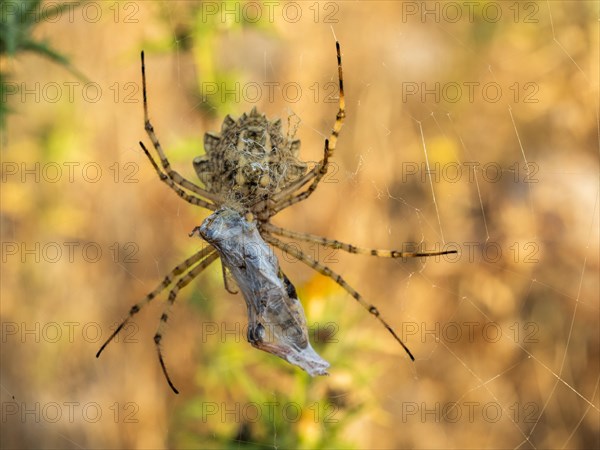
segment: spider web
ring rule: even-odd
[[[345,76],[348,86],[347,99],[352,117],[347,120],[335,158],[338,171],[313,199],[325,211],[335,210],[335,204],[350,197],[356,198],[334,218],[329,213],[317,218],[308,202],[281,214],[294,230],[324,235],[360,245],[373,242],[387,248],[399,247],[398,236],[412,236],[412,244],[432,251],[431,244],[461,250],[460,270],[449,269],[458,280],[479,279],[481,273],[494,273],[504,281],[497,285],[511,301],[510,312],[492,303],[504,297],[490,294],[488,285],[478,293],[474,286],[459,287],[441,276],[449,261],[423,261],[415,266],[392,262],[383,289],[362,286],[366,279],[375,278],[386,262],[342,262],[337,270],[370,299],[381,299],[388,290],[399,292],[400,306],[379,305],[388,317],[398,315],[406,322],[395,320],[396,328],[415,323],[420,327],[463,324],[476,316],[479,324],[500,324],[503,362],[486,339],[456,345],[434,332],[417,342],[418,363],[410,368],[413,379],[407,382],[418,394],[412,397],[382,374],[385,389],[368,393],[376,402],[387,402],[387,419],[410,423],[415,431],[398,436],[388,426],[376,425],[388,437],[373,443],[383,446],[444,446],[443,440],[423,440],[433,422],[446,422],[469,402],[499,405],[501,417],[509,423],[510,440],[499,440],[501,431],[482,432],[478,445],[536,448],[552,445],[563,447],[578,446],[577,442],[597,442],[598,437],[582,431],[586,422],[598,422],[598,363],[590,360],[598,344],[598,324],[589,317],[598,314],[597,282],[594,278],[598,245],[598,188],[588,184],[597,174],[597,152],[570,160],[564,150],[555,149],[557,155],[542,153],[527,116],[528,104],[503,98],[493,105],[492,120],[475,120],[472,110],[492,108],[479,102],[456,109],[450,102],[422,101],[420,106],[384,97],[376,88],[393,86],[398,97],[405,93],[392,78],[407,71],[404,80],[420,80],[418,67],[431,67],[422,55],[412,67],[410,61],[415,55],[410,32],[386,32],[402,44],[387,43],[388,52],[363,51],[362,57],[381,62],[371,70],[359,70],[351,55],[352,44],[343,43],[343,26],[334,28],[342,42]],[[562,40],[566,27],[561,4],[539,3],[539,17],[549,32],[544,50],[561,59],[559,67],[570,76],[582,78],[585,91],[596,95],[597,87],[580,54]],[[437,39],[448,39],[444,45],[458,58],[467,57],[471,63],[487,67],[487,74],[479,77],[507,88],[507,72],[522,84],[533,79],[539,89],[548,86],[542,76],[505,68],[494,54],[488,62],[486,54],[465,39],[449,24],[436,24]],[[282,113],[303,118],[299,128],[304,157],[319,159],[319,143],[328,135],[331,117],[313,110],[301,101]],[[550,238],[544,228],[545,220],[568,221],[560,215],[549,217],[551,191],[563,188],[571,193],[571,205],[553,204],[566,215],[581,208],[576,221],[578,240],[566,238],[568,246]],[[333,65],[328,59],[317,65],[309,61],[312,53],[304,44],[299,55],[289,61],[290,73],[308,72],[323,83],[335,80],[335,74],[319,78],[318,72]],[[424,385],[441,390],[446,380],[430,378],[441,373],[426,365],[452,366],[448,374],[461,373],[459,386],[451,382],[445,395],[430,397]],[[561,423],[561,431],[548,442],[542,437],[564,400],[573,416]],[[542,295],[553,310],[551,316],[566,315],[563,323],[544,323],[544,314],[535,315]],[[439,171],[457,164],[464,170],[455,190]],[[261,75],[266,78],[275,71],[273,51],[265,46]],[[516,339],[507,332],[524,333],[531,322],[536,325],[536,345]],[[570,263],[563,267],[570,275],[556,280],[548,269],[568,256]],[[477,251],[500,245],[506,256],[491,262]],[[402,162],[416,163],[416,182],[395,169],[382,170],[382,166],[413,169]],[[591,371],[581,380],[571,365],[582,357]],[[482,165],[500,166],[502,181],[491,182]],[[296,278],[314,284],[311,273],[295,266]],[[510,146],[501,153],[494,142],[490,154],[485,149],[495,137]],[[387,120],[365,119],[365,114],[375,110],[387,113]],[[588,324],[594,334],[585,345],[579,329]],[[410,422],[414,415],[402,416],[415,403],[422,420]],[[530,250],[534,249],[536,269],[524,267]],[[377,340],[386,356],[396,353],[384,339]],[[280,446],[281,430],[273,426],[273,448]],[[447,424],[434,429],[447,439],[453,430]],[[430,301],[434,304],[422,312],[415,304]],[[489,418],[478,418],[482,429],[494,422]],[[588,356],[580,355],[580,346],[591,345]],[[553,11],[560,7],[560,25],[554,22]],[[367,334],[358,332],[358,341],[377,328],[368,326]],[[583,176],[586,191],[575,189]],[[457,438],[453,445],[466,446],[465,439]],[[349,331],[339,336],[355,342]],[[462,214],[469,217],[462,223],[455,217]],[[491,374],[484,368],[487,363],[496,370]],[[598,124],[596,104],[591,113]],[[546,108],[552,101],[540,97]],[[460,232],[461,225],[470,230],[470,234]],[[593,171],[582,161],[591,160]],[[399,135],[405,142],[398,149]],[[590,115],[581,119],[590,125]],[[462,73],[449,80],[461,80]],[[371,144],[362,147],[351,142]],[[512,319],[517,328],[509,328]],[[440,47],[431,51],[439,55]]]
[[[574,330],[584,311],[597,315],[597,298],[582,296],[582,291],[585,281],[590,281],[590,269],[588,265],[588,259],[597,253],[598,205],[598,192],[597,188],[587,192],[585,209],[591,213],[583,227],[584,244],[580,264],[580,272],[571,285],[574,290],[566,290],[552,282],[539,280],[535,277],[530,278],[526,298],[538,287],[548,291],[550,295],[564,298],[569,302],[570,310],[567,316],[567,334],[560,337],[564,350],[556,362],[550,362],[522,344],[512,342],[530,359],[534,361],[537,370],[545,372],[555,380],[544,394],[540,397],[539,415],[532,425],[527,429],[512,418],[509,410],[503,408],[501,412],[512,421],[516,430],[524,439],[514,447],[535,447],[539,445],[534,437],[548,412],[559,399],[558,388],[562,386],[581,401],[581,416],[576,420],[567,436],[562,440],[552,442],[555,446],[568,447],[588,414],[597,417],[598,411],[598,379],[597,364],[594,364],[595,377],[591,384],[583,388],[573,379],[568,366],[573,345]],[[478,370],[471,368],[472,363],[453,350],[442,339],[438,343],[453,356],[476,381],[475,385],[454,401],[458,404],[476,390],[484,389],[494,401],[501,405],[506,403],[489,385],[507,375],[521,363],[509,364],[504,370],[490,377],[483,377],[478,374]],[[529,176],[531,166],[526,143],[522,139],[519,122],[515,118],[513,106],[506,104],[506,118],[512,127],[518,151]],[[485,230],[485,244],[495,237],[490,232],[486,195],[482,193],[480,186],[480,176],[475,169],[473,173],[474,187],[480,211],[480,219]],[[551,4],[547,4],[553,42],[567,57],[567,64],[572,64],[585,80],[589,81],[588,76],[557,37],[552,16]],[[531,221],[539,216],[537,185],[528,183],[525,194]],[[440,236],[444,242],[444,229],[438,206],[438,202],[432,176],[428,174],[428,178],[433,208],[432,215],[437,221]],[[467,158],[473,158],[473,152],[469,148],[457,127],[451,114],[447,114],[445,121],[451,128],[460,144],[461,154]],[[494,323],[497,319],[479,304],[479,296],[461,296],[461,302],[466,302],[487,321]],[[417,124],[424,154],[425,166],[429,173],[430,167],[426,134],[421,120],[414,119]],[[444,133],[436,114],[432,111],[430,120]],[[573,175],[573,180],[561,180],[568,184],[575,184],[577,175]],[[451,408],[442,416],[447,418],[456,408]],[[520,276],[508,269],[499,269],[511,275]],[[442,31],[458,42],[450,32],[442,27]],[[490,63],[490,71],[494,80],[496,79],[493,67]],[[536,233],[531,237],[538,242],[540,236]],[[556,175],[571,175],[568,173],[559,171]],[[594,87],[588,83],[589,88],[593,91]],[[597,109],[594,115],[597,123]],[[594,256],[594,266],[598,262]],[[510,340],[505,334],[504,338]]]
[[[150,116],[173,167],[189,180],[197,179],[190,161],[201,153],[203,132],[218,131],[226,113],[236,117],[255,106],[271,119],[279,117],[302,142],[301,159],[319,161],[337,109],[337,72],[333,31],[342,48],[348,114],[329,173],[311,198],[279,213],[272,222],[283,227],[334,238],[360,246],[406,250],[459,249],[459,256],[401,261],[346,254],[298,242],[305,252],[320,258],[378,308],[416,357],[413,364],[381,325],[334,282],[278,253],[284,271],[295,285],[315,334],[310,336],[317,351],[331,363],[331,377],[311,379],[277,358],[250,349],[244,337],[244,301],[223,291],[221,270],[216,263],[179,295],[164,343],[165,362],[182,395],[172,396],[160,372],[151,338],[165,302],[164,294],[136,318],[136,345],[121,340],[94,362],[98,341],[52,342],[2,334],[2,407],[60,405],[63,422],[34,421],[35,414],[3,416],[2,444],[122,448],[179,447],[540,448],[583,448],[599,446],[598,228],[599,202],[598,36],[591,18],[599,15],[592,3],[548,2],[486,2],[504,13],[496,23],[476,12],[474,20],[449,21],[455,2],[340,2],[300,3],[304,18],[296,22],[276,12],[273,20],[244,22],[209,14],[190,2],[125,2],[103,5],[106,27],[79,20],[74,27],[64,15],[64,37],[51,21],[40,26],[77,65],[94,76],[106,94],[100,103],[32,101],[34,82],[48,81],[63,87],[64,71],[48,71],[39,58],[17,60],[14,80],[24,81],[30,96],[15,109],[2,160],[34,167],[35,162],[99,162],[106,171],[102,182],[21,183],[18,174],[2,187],[3,239],[33,247],[32,236],[57,241],[97,242],[112,257],[115,241],[135,243],[137,263],[111,260],[92,265],[83,260],[42,265],[10,255],[2,274],[2,324],[40,326],[72,320],[104,329],[160,282],[168,270],[198,249],[198,242],[186,236],[208,213],[178,200],[159,180],[136,143],[144,137],[140,96],[127,97],[140,82],[138,51],[146,50]],[[69,423],[66,402],[100,406],[104,413],[99,424],[77,417]],[[136,164],[135,184],[116,183],[109,168],[116,161]],[[207,95],[211,87],[223,84],[239,94]],[[257,85],[263,92],[257,100],[241,90]],[[112,43],[90,53],[89,42]],[[258,421],[251,420],[255,404],[264,414]],[[492,101],[494,85],[502,88],[502,98]],[[302,420],[293,420],[294,407],[303,413]],[[134,406],[136,423],[125,421]],[[92,39],[74,39],[84,29]],[[463,94],[450,102],[457,85]],[[423,18],[423,6],[434,12]]]

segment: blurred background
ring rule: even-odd
[[[599,445],[598,116],[598,3],[590,2],[467,2],[81,2],[60,7],[58,3],[3,1],[2,7],[2,107],[1,438],[2,448],[542,448],[588,448]],[[181,200],[160,181],[137,144],[151,145],[144,132],[139,52],[145,50],[151,120],[174,168],[193,181],[192,159],[203,153],[203,133],[219,130],[226,113],[236,117],[255,106],[271,118],[278,117],[302,143],[302,159],[317,162],[337,112],[336,37],[342,48],[347,114],[330,174],[311,198],[278,214],[274,224],[372,248],[458,249],[458,256],[403,261],[344,254],[314,245],[297,244],[337,272],[379,309],[417,357],[413,363],[382,326],[334,282],[277,252],[304,305],[315,349],[331,363],[330,377],[313,378],[280,359],[252,348],[245,340],[246,310],[242,297],[225,292],[218,262],[180,293],[163,340],[165,361],[180,395],[173,394],[162,375],[152,339],[168,293],[154,299],[96,360],[96,351],[133,304],[158,285],[168,271],[203,245],[187,234],[209,214]]]

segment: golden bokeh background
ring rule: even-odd
[[[30,36],[68,58],[73,70],[30,51],[1,59],[7,87],[1,101],[11,109],[2,132],[1,443],[3,448],[550,448],[588,448],[599,445],[598,116],[598,5],[594,2],[391,2],[109,2],[89,2],[36,22]],[[302,243],[306,252],[321,259],[378,307],[417,357],[413,364],[388,333],[334,282],[277,253],[303,302],[316,350],[331,363],[330,376],[314,379],[278,358],[253,349],[245,340],[246,309],[243,300],[224,291],[219,264],[214,264],[178,296],[163,348],[170,374],[182,394],[174,395],[163,378],[152,341],[166,293],[139,314],[132,325],[96,359],[99,346],[132,305],[154,288],[168,271],[202,244],[187,234],[209,214],[180,200],[160,181],[138,146],[139,139],[150,145],[143,128],[139,51],[145,49],[151,119],[175,169],[193,180],[192,158],[203,153],[203,132],[219,130],[225,113],[235,117],[255,106],[270,117],[281,117],[302,141],[303,159],[318,161],[337,110],[335,38],[342,46],[347,116],[335,156],[334,170],[311,198],[276,216],[275,224],[368,247],[401,249],[414,243],[425,249],[457,248],[458,257],[403,261],[349,255]],[[3,20],[12,13],[3,1]]]

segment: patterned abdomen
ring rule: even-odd
[[[237,204],[252,210],[252,206],[278,192],[306,173],[307,164],[298,159],[300,142],[282,134],[280,119],[269,121],[264,114],[258,113],[254,107],[249,114],[244,113],[236,122],[228,115],[224,120],[220,134],[206,132],[204,142],[206,154],[195,158],[193,164],[198,176],[209,192],[217,194],[231,204]]]

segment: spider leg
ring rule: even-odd
[[[141,55],[142,83],[144,115],[145,130],[155,149],[158,154],[161,164],[168,177],[173,181],[173,183],[191,191],[196,194],[205,198],[218,204],[219,200],[215,195],[186,179],[177,172],[171,168],[170,164],[155,133],[154,128],[150,121],[148,112],[147,93],[144,56],[144,52],[142,50]],[[214,207],[209,209],[214,210]]]
[[[370,304],[353,288],[338,274],[333,271],[328,267],[322,264],[303,252],[268,234],[268,233],[260,234],[266,241],[282,250],[292,256],[296,258],[316,271],[330,278],[334,281],[350,294],[357,302],[371,314],[376,317],[379,321],[392,335],[395,339],[403,348],[412,360],[415,360],[414,356],[392,328],[381,316],[379,311],[375,306]]]
[[[320,181],[326,174],[328,169],[329,151],[329,140],[325,139],[324,159],[318,163],[313,169],[313,170],[303,177],[307,179],[296,189],[299,189],[307,183],[312,177],[314,179],[310,186],[304,191],[298,194],[290,193],[285,197],[280,199],[278,203],[271,208],[272,214],[273,215],[290,206],[306,199],[315,191]],[[312,175],[314,170],[317,175]],[[311,175],[308,178],[307,175]]]
[[[217,209],[217,206],[197,196],[191,195],[176,185],[173,179],[160,170],[156,162],[143,143],[140,141],[139,143],[141,147],[159,176],[160,180],[166,184],[182,199],[190,203],[213,211]]]
[[[227,291],[228,292],[233,295],[237,294],[239,292],[235,287],[235,281],[232,281],[231,276],[231,275],[226,267],[222,263],[222,271],[224,287]]]
[[[300,178],[296,180],[291,183],[283,190],[270,197],[273,202],[280,202],[294,195],[294,193],[300,189],[319,174],[319,172],[323,170],[323,163],[326,159],[325,154],[327,150],[328,143],[328,139],[326,139],[325,144],[324,158],[320,162],[316,164],[314,168],[305,174]]]
[[[324,157],[311,171],[282,191],[274,195],[272,199],[275,203],[279,203],[283,200],[286,199],[296,191],[300,189],[307,183],[312,180],[314,180],[306,191],[286,201],[284,204],[276,206],[275,212],[309,197],[316,189],[323,176],[327,173],[329,160],[333,155],[335,151],[338,137],[346,116],[345,109],[345,101],[343,83],[343,75],[340,44],[336,40],[336,49],[338,70],[339,88],[339,106],[335,121],[329,138],[325,142]]]
[[[211,247],[206,247],[179,264],[168,273],[160,284],[141,301],[133,305],[130,309],[128,315],[120,324],[100,348],[96,355],[97,359],[105,348],[116,336],[131,319],[135,315],[147,304],[170,285],[175,277],[183,273],[195,264],[202,259],[207,257],[214,249]]]
[[[155,335],[154,340],[156,347],[160,364],[167,381],[172,390],[177,394],[179,393],[173,384],[169,376],[165,365],[160,346],[164,331],[164,327],[166,324],[168,319],[168,315],[179,291],[186,286],[202,272],[206,268],[219,257],[218,253],[210,246],[208,249],[208,255],[197,265],[178,280],[176,284],[169,293],[167,304],[161,316],[159,326]]]
[[[316,243],[326,247],[342,250],[352,254],[363,254],[388,258],[408,258],[436,256],[458,253],[456,250],[441,251],[437,252],[433,251],[421,252],[405,252],[396,250],[374,249],[364,248],[319,236],[307,233],[296,232],[279,227],[269,223],[261,223],[261,229],[276,235],[288,238],[302,240],[302,241]]]

